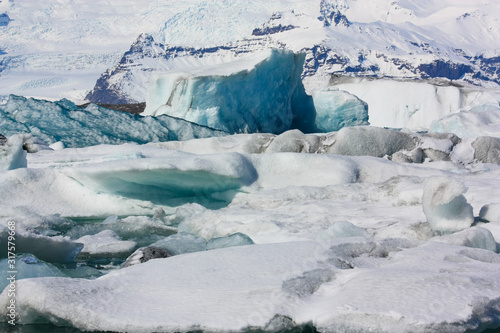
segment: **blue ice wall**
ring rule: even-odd
[[[324,90],[315,92],[313,96],[313,101],[316,114],[315,122],[318,132],[330,132],[337,131],[344,127],[365,125],[369,125],[368,104],[357,97],[347,92],[336,89],[332,89],[330,90]]]
[[[182,72],[177,71],[165,74],[152,80],[145,114],[166,114],[184,119],[202,125],[232,133],[250,133],[257,132],[280,133],[290,129],[294,120],[294,110],[292,100],[297,87],[302,87],[300,78],[304,60],[304,55],[285,50],[268,50],[264,55],[260,54],[226,64],[222,64],[202,71],[187,68]],[[158,105],[156,101],[162,101],[163,105]]]
[[[84,109],[67,100],[52,102],[10,95],[8,103],[0,106],[0,133],[8,137],[17,133],[29,133],[50,144],[61,140],[66,147],[82,147],[101,144],[117,144],[129,142],[139,143],[156,142],[176,140],[184,140],[226,135],[226,133],[167,116],[153,117],[145,117],[124,112],[111,110],[92,104]]]
[[[211,66],[191,67],[170,71],[152,78],[144,114],[151,115],[165,114],[187,120],[202,125],[232,133],[249,133],[262,132],[278,134],[291,129],[298,129],[306,133],[336,131],[345,126],[368,125],[368,109],[367,104],[347,92],[336,90],[327,90],[316,93],[312,96],[307,95],[301,80],[305,54],[296,54],[291,51],[274,49],[244,57],[225,63]]]

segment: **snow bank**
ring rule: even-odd
[[[187,68],[183,71],[174,71],[157,76],[151,79],[144,115],[160,115],[165,114],[190,121],[202,125],[232,133],[249,132],[257,132],[280,133],[289,129],[296,113],[293,109],[292,98],[297,87],[304,87],[300,84],[300,76],[304,59],[304,55],[297,55],[290,51],[278,50],[269,50],[235,60],[231,62],[211,67]]]
[[[226,133],[220,132],[179,119],[167,116],[155,117],[145,117],[108,109],[92,104],[84,109],[78,107],[67,99],[53,102],[11,95],[7,103],[0,106],[0,126],[4,135],[12,135],[16,133],[30,133],[48,143],[62,142],[65,147],[81,147],[107,143],[116,144],[128,142],[143,143],[155,141],[182,140],[226,135]]]
[[[463,183],[452,177],[432,177],[427,180],[424,189],[422,203],[424,212],[431,227],[436,233],[453,233],[470,227],[474,221],[473,211],[471,206],[463,195],[467,190]]]

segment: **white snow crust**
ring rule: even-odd
[[[500,325],[497,320],[500,261],[498,250],[500,231],[492,221],[469,227],[483,206],[495,206],[499,193],[500,166],[471,160],[466,162],[454,160],[417,163],[397,163],[385,157],[332,155],[327,152],[335,140],[334,133],[309,136],[293,130],[278,136],[265,134],[246,134],[186,141],[147,144],[101,145],[79,149],[43,150],[28,154],[28,167],[0,172],[0,210],[4,222],[16,219],[18,224],[47,234],[43,239],[55,241],[62,231],[75,243],[84,245],[79,258],[126,257],[138,247],[153,246],[169,250],[171,257],[114,269],[103,276],[89,280],[68,278],[56,270],[51,277],[23,278],[19,280],[17,298],[20,324],[50,323],[82,329],[137,332],[206,330],[227,332],[284,325],[283,320],[294,325],[311,324],[321,331],[367,331],[374,328],[388,332],[410,331],[482,330]],[[450,152],[452,136],[405,133],[418,145]],[[456,210],[440,209],[460,197]],[[98,220],[89,224],[72,221],[66,217]],[[0,306],[7,306],[8,296],[5,290],[0,296]],[[375,128],[371,135],[394,135]],[[450,227],[449,219],[459,220],[460,228]],[[54,246],[49,252],[54,256],[60,250]],[[97,274],[81,270],[72,274]]]

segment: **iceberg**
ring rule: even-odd
[[[128,240],[129,241],[122,240],[117,233],[111,230],[105,230],[94,235],[85,235],[75,241],[82,244],[84,244],[83,248],[79,255],[81,257],[89,258],[102,257],[120,257],[129,255],[136,247],[136,242]]]
[[[500,164],[500,138],[496,137],[482,136],[476,139],[472,142],[472,146],[474,149],[474,157],[475,159],[484,163],[493,163]]]
[[[2,135],[0,135],[0,171],[10,170],[14,169],[23,168],[27,167],[26,151],[23,150],[23,147],[25,139],[23,135],[13,135],[8,139]]]
[[[181,232],[170,236],[163,239],[159,240],[151,245],[153,247],[161,248],[171,255],[178,255],[188,253],[204,251],[207,249],[207,243],[205,239],[189,233],[185,232]]]
[[[431,177],[426,182],[424,187],[422,203],[424,212],[431,227],[435,232],[443,234],[452,233],[466,229],[470,227],[474,221],[473,211],[472,207],[467,201],[463,194],[468,190],[463,183],[452,177]]]
[[[121,160],[109,161],[97,164],[78,166],[66,171],[69,176],[97,192],[103,192],[128,198],[148,201],[159,204],[175,204],[176,200],[181,202],[203,200],[208,198],[212,201],[224,202],[230,199],[232,195],[242,187],[252,184],[258,176],[252,164],[245,156],[235,153],[231,153],[223,155],[196,155],[167,150],[162,157],[147,157],[140,155],[135,158],[125,161]]]
[[[329,153],[334,154],[354,156],[372,156],[379,157],[390,156],[395,153],[403,150],[410,151],[417,147],[417,140],[410,134],[398,131],[376,127],[368,126],[360,126],[356,127],[346,127],[331,135],[328,139],[329,148],[324,140],[323,144],[326,146],[325,150]]]
[[[451,234],[444,235],[435,237],[430,240],[434,241],[458,245],[466,247],[483,249],[491,251],[496,253],[497,245],[495,239],[491,232],[487,229],[480,227],[473,227]]]
[[[465,111],[453,113],[432,122],[429,129],[432,132],[453,133],[462,138],[475,138],[479,136],[500,136],[500,111],[497,101],[496,105],[487,105],[475,107],[471,111],[465,112]]]
[[[142,143],[210,137],[228,135],[226,133],[167,116],[153,117],[146,117],[108,109],[92,103],[84,109],[67,100],[52,102],[10,95],[7,103],[0,106],[0,127],[4,135],[13,135],[17,133],[31,134],[49,144],[60,142],[66,147],[83,147],[101,144],[117,144],[129,142]]]
[[[300,110],[294,110],[294,92],[297,87],[304,89],[300,82],[300,77],[304,60],[304,55],[277,49],[260,52],[219,65],[172,71],[153,77],[150,82],[144,115],[160,115],[165,114],[230,133],[255,132],[280,133],[290,129],[295,116]]]
[[[315,123],[319,132],[330,132],[337,131],[344,127],[364,125],[369,125],[368,104],[361,100],[357,97],[347,92],[333,88],[326,90],[320,90],[313,93],[313,101],[316,114]]]
[[[341,77],[332,79],[331,86],[354,95],[368,104],[370,124],[376,126],[394,128],[408,128],[414,130],[433,129],[433,131],[452,132],[460,136],[469,132],[468,126],[472,126],[471,131],[477,132],[482,124],[488,124],[488,119],[498,119],[498,113],[494,114],[490,109],[498,109],[498,101],[494,93],[490,90],[467,85],[463,86],[455,85],[452,81],[424,80],[401,80]],[[475,110],[490,110],[482,115]]]
[[[212,249],[231,247],[237,246],[250,245],[254,244],[253,240],[248,236],[242,233],[237,233],[224,237],[213,238],[206,243],[207,250],[214,250]]]
[[[493,204],[488,204],[483,206],[480,210],[479,215],[480,218],[489,222],[497,223],[500,224],[500,203],[491,203]]]
[[[358,237],[371,238],[370,234],[365,230],[359,227],[358,227],[347,221],[337,221],[330,226],[326,231],[326,234],[330,237],[340,238],[347,237]]]
[[[46,277],[66,277],[58,268],[51,264],[40,260],[31,254],[18,254],[15,258],[16,266],[16,272],[15,274],[16,280],[20,280],[29,278]],[[9,283],[9,271],[13,271],[9,267],[9,259],[0,260],[0,290],[3,290]]]
[[[68,263],[74,262],[77,256],[83,248],[83,244],[73,241],[69,237],[57,236],[53,236],[51,237],[31,232],[21,227],[16,228],[15,247],[17,253],[29,253],[34,255],[40,259],[47,262]],[[7,222],[3,225],[0,225],[0,239],[3,244],[7,244],[8,237],[9,235],[7,227]],[[5,258],[8,256],[7,245],[0,250],[0,258]]]

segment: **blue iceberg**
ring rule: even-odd
[[[142,144],[150,142],[158,142],[176,140],[184,140],[228,135],[226,133],[167,116],[151,117],[146,117],[108,109],[92,103],[84,109],[65,99],[53,102],[11,95],[7,103],[0,106],[0,132],[7,137],[17,133],[27,133],[39,138],[50,144],[61,141],[65,147],[82,147],[103,144],[118,144],[132,142]]]
[[[280,133],[290,129],[293,121],[295,112],[292,101],[296,87],[301,87],[300,80],[305,55],[283,50],[269,50],[241,58],[230,62],[207,67],[187,67],[181,70],[168,72],[151,79],[144,115],[159,115],[164,114],[188,120],[192,122],[232,133],[250,133],[257,132]]]
[[[345,126],[368,125],[368,105],[355,96],[341,90],[330,90],[320,91],[311,96],[307,95],[301,79],[305,54],[296,54],[288,50],[271,49],[219,64],[204,67],[201,62],[198,66],[186,66],[157,75],[151,79],[144,115],[161,115],[165,114],[231,133],[251,133],[262,132],[279,134],[291,129],[298,129],[306,133],[336,131]]]
[[[344,127],[365,125],[369,125],[368,104],[357,97],[356,96],[344,91],[336,89],[316,91],[313,95],[313,101],[316,113],[315,123],[319,132],[330,132],[337,131]]]

